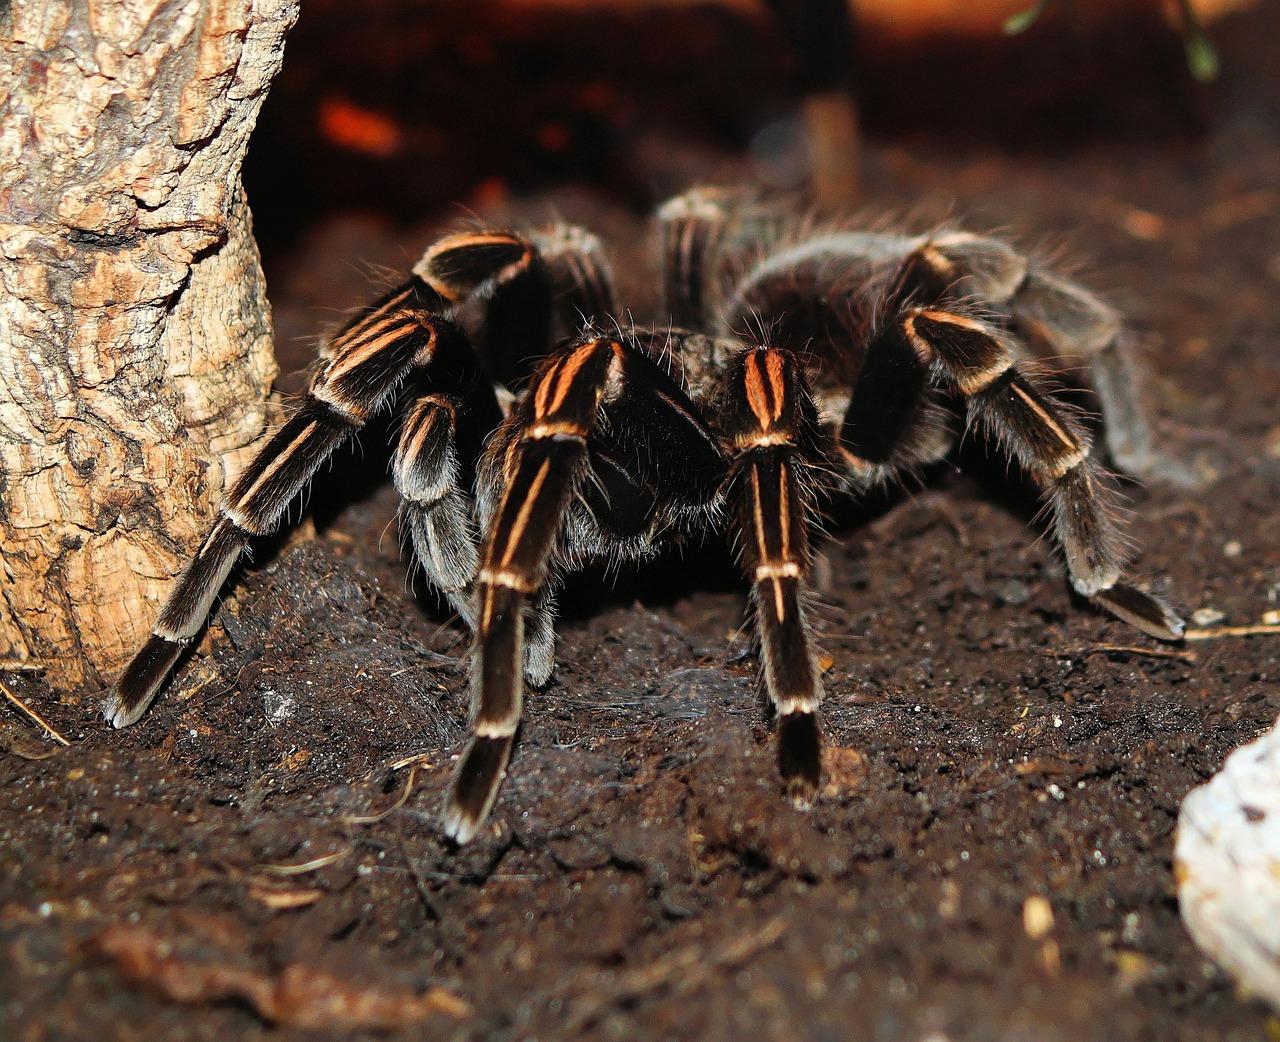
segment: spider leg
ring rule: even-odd
[[[408,408],[392,473],[404,504],[402,514],[418,559],[429,581],[445,595],[473,634],[477,625],[473,586],[479,563],[473,475],[486,437],[500,426],[503,416],[485,372],[477,366],[474,352],[459,353],[451,366],[436,362],[417,399]],[[490,366],[512,378],[548,350],[551,337],[566,335],[594,317],[604,317],[613,311],[612,275],[600,240],[577,226],[559,224],[528,234],[535,251],[527,264],[477,294],[469,304],[476,327],[473,337]],[[525,676],[534,687],[544,685],[552,670],[554,642],[554,591],[548,587],[530,610],[526,648]]]
[[[574,225],[557,224],[529,234],[548,270],[553,291],[555,324],[554,339],[567,338],[576,334],[588,323],[601,321],[615,315],[616,307],[612,273],[600,238]]]
[[[942,460],[956,443],[953,420],[938,399],[938,393],[930,379],[930,367],[902,334],[901,327],[889,323],[869,343],[847,407],[836,431],[836,454],[844,466],[849,484],[856,489],[866,489],[890,480],[905,471]]]
[[[679,385],[628,339],[588,336],[555,353],[535,375],[513,415],[489,444],[479,485],[485,530],[476,585],[477,620],[472,688],[472,737],[456,769],[444,811],[443,830],[460,844],[472,838],[491,809],[507,765],[521,714],[524,679],[542,662],[548,677],[553,646],[549,623],[553,564],[592,556],[637,557],[648,551],[664,526],[685,512],[707,511],[718,495],[725,463],[716,441]],[[650,446],[656,441],[665,451],[655,454]],[[530,641],[539,647],[526,655]]]
[[[745,350],[730,371],[720,403],[720,425],[734,452],[728,495],[736,508],[742,563],[752,582],[752,600],[761,646],[766,690],[778,717],[778,766],[787,793],[798,802],[807,803],[816,794],[821,772],[821,742],[817,714],[823,691],[803,605],[805,577],[809,566],[809,530],[815,510],[812,479],[808,475],[816,458],[817,416],[794,354],[777,348],[761,347]]]
[[[389,401],[410,371],[430,367],[442,344],[463,338],[452,318],[455,306],[479,289],[518,274],[530,265],[534,253],[529,242],[508,232],[487,232],[450,235],[432,246],[415,268],[411,279],[356,315],[330,341],[301,406],[255,455],[226,494],[217,522],[163,605],[150,637],[121,674],[104,704],[104,715],[113,726],[123,727],[138,719],[153,699],[183,651],[203,626],[216,595],[251,538],[275,530],[289,503],[306,486],[322,463]]]
[[[407,410],[392,468],[393,479],[402,501],[402,521],[409,534],[415,556],[430,583],[447,597],[471,632],[476,623],[472,589],[479,563],[472,493],[475,464],[484,435],[498,427],[502,417],[491,385],[477,373],[458,393],[427,393],[413,401]]]
[[[1050,354],[1083,357],[1105,420],[1104,436],[1110,457],[1121,470],[1140,478],[1153,479],[1189,489],[1203,485],[1205,480],[1191,468],[1155,447],[1150,418],[1140,396],[1142,371],[1134,356],[1133,339],[1126,331],[1117,312],[1083,288],[1033,267],[1009,304],[1018,327],[1030,341]]]
[[[966,399],[970,419],[992,431],[1016,459],[1037,479],[1052,508],[1053,522],[1075,589],[1149,635],[1166,640],[1180,640],[1186,624],[1158,598],[1122,580],[1122,550],[1107,492],[1090,457],[1090,440],[1070,411],[1016,360],[1008,336],[992,325],[968,315],[939,308],[911,308],[898,315],[902,335],[938,379]]]
[[[671,325],[705,331],[714,329],[714,311],[724,264],[768,248],[780,235],[785,223],[783,215],[744,190],[720,188],[697,188],[669,200],[660,207],[656,216],[661,230],[664,277],[664,307]]]
[[[587,439],[597,421],[601,402],[611,382],[620,380],[620,345],[608,339],[589,339],[558,355],[533,378],[520,412],[498,437],[502,489],[486,532],[476,586],[477,617],[472,698],[473,736],[460,761],[448,797],[443,826],[446,833],[460,843],[470,840],[490,810],[508,762],[522,707],[525,609],[527,599],[543,586],[548,563],[570,498],[587,461]]]
[[[473,635],[477,626],[474,584],[481,561],[469,471],[480,453],[460,451],[457,428],[466,417],[467,400],[441,394],[427,394],[408,408],[393,467],[403,519],[413,544],[413,553],[431,585],[443,593]],[[556,635],[554,628],[554,590],[547,585],[529,609],[525,639],[525,680],[535,687],[543,686],[552,672]],[[492,388],[477,388],[481,403],[498,411]],[[482,429],[489,431],[498,427],[496,421]]]
[[[1081,286],[1052,273],[1026,259],[1000,240],[958,231],[941,232],[916,249],[908,260],[931,284],[951,297],[971,296],[1006,307],[1020,338],[1041,356],[1057,360],[1072,359],[1084,362],[1105,421],[1104,436],[1109,456],[1121,470],[1134,476],[1167,481],[1182,487],[1196,487],[1204,482],[1193,470],[1160,452],[1154,445],[1151,423],[1140,397],[1140,369],[1134,357],[1132,341],[1118,311]],[[915,303],[934,303],[944,295],[939,292]]]

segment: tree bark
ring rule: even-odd
[[[100,683],[136,649],[148,630],[165,590],[208,526],[224,483],[244,463],[267,421],[267,395],[276,370],[264,283],[239,174],[248,136],[282,55],[284,36],[297,17],[297,0],[12,0],[0,48],[0,426],[0,660],[40,664],[51,682],[67,687]]]

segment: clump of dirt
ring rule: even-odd
[[[568,584],[553,683],[529,698],[519,746],[489,830],[460,851],[440,839],[437,811],[467,715],[466,639],[435,601],[405,581],[383,469],[382,430],[337,463],[316,496],[322,533],[259,552],[265,563],[236,580],[202,643],[146,718],[125,732],[105,729],[94,697],[55,696],[27,673],[4,682],[72,744],[56,747],[5,706],[0,781],[0,1033],[15,1038],[338,1036],[528,1038],[1198,1039],[1260,1038],[1268,1020],[1193,948],[1178,920],[1170,861],[1179,801],[1280,713],[1280,643],[1266,637],[1161,648],[1072,598],[1053,546],[1037,537],[1033,504],[992,468],[976,476],[943,467],[922,488],[860,508],[824,542],[816,616],[826,654],[828,784],[812,811],[798,812],[779,796],[768,727],[742,625],[745,594],[726,546],[693,546],[633,575],[586,574]],[[1023,245],[1069,239],[1083,279],[1127,308],[1143,341],[1165,446],[1219,474],[1206,491],[1130,487],[1137,574],[1165,583],[1175,601],[1248,623],[1280,601],[1279,254],[1280,89],[1264,45],[1280,24],[1271,9],[1222,23],[1225,76],[1205,138],[1103,143],[1064,155],[882,142],[866,155],[867,194],[888,211],[962,215],[975,228],[1005,227]],[[371,288],[351,265],[407,258],[432,232],[331,215],[275,263],[279,326],[299,345]],[[643,320],[652,297],[640,218],[605,195],[581,189],[485,210],[486,218],[559,211],[616,241],[623,281]],[[678,161],[706,171],[747,170],[728,151],[681,141]]]

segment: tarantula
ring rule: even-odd
[[[555,596],[562,574],[589,560],[639,561],[728,512],[751,593],[765,692],[776,716],[778,766],[784,790],[800,804],[814,797],[822,773],[818,711],[823,689],[804,603],[812,532],[825,496],[859,493],[948,453],[966,424],[984,429],[1040,484],[1075,590],[1152,637],[1177,641],[1185,625],[1167,604],[1122,577],[1123,554],[1110,492],[1101,479],[1082,423],[1033,363],[1068,356],[1088,363],[1118,462],[1143,467],[1149,447],[1117,314],[1090,293],[1030,262],[1000,240],[948,229],[921,236],[803,226],[743,192],[702,188],[661,207],[667,327],[646,331],[617,321],[610,271],[597,238],[563,224],[527,234],[495,229],[446,235],[427,250],[406,282],[363,310],[329,340],[300,407],[263,447],[229,490],[216,523],[160,612],[150,637],[119,679],[103,708],[117,728],[138,720],[200,629],[221,586],[250,539],[271,531],[323,461],[379,410],[401,399],[405,416],[392,466],[414,552],[426,573],[473,633],[472,736],[453,775],[443,819],[447,835],[465,843],[485,821],[505,773],[520,718],[525,684],[543,686],[553,670]]]

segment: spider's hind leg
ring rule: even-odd
[[[1155,442],[1150,418],[1141,398],[1143,370],[1135,355],[1132,335],[1125,329],[1118,312],[1081,287],[1033,266],[1009,305],[1020,333],[1043,354],[1082,358],[1104,418],[1104,435],[1109,456],[1122,471],[1135,477],[1187,488],[1203,487],[1206,479],[1191,467],[1160,449]]]
[[[1161,481],[1181,487],[1198,487],[1205,482],[1192,468],[1160,451],[1155,445],[1151,421],[1141,399],[1142,372],[1120,313],[1093,293],[1022,256],[1001,240],[965,232],[943,231],[932,237],[906,261],[931,288],[944,288],[948,297],[971,296],[1005,309],[1021,341],[1035,354],[1059,368],[1071,363],[1082,365],[1099,403],[1104,422],[1103,432],[1108,455],[1120,470],[1135,477]],[[931,303],[941,299],[943,293],[933,293],[917,303]]]
[[[745,189],[709,188],[692,189],[665,202],[655,214],[662,235],[665,319],[675,326],[706,331],[715,330],[715,311],[726,264],[740,263],[744,258],[769,248],[780,239],[787,222],[783,211],[764,202]]]
[[[931,363],[935,376],[966,400],[970,419],[988,428],[1026,470],[1036,478],[1051,506],[1054,528],[1064,552],[1074,589],[1150,635],[1165,640],[1180,640],[1186,625],[1166,603],[1123,579],[1123,549],[1109,495],[1090,456],[1090,439],[1074,416],[1041,381],[1015,360],[1015,350],[1007,334],[979,318],[943,307],[906,309],[897,318],[902,334],[922,360]]]

